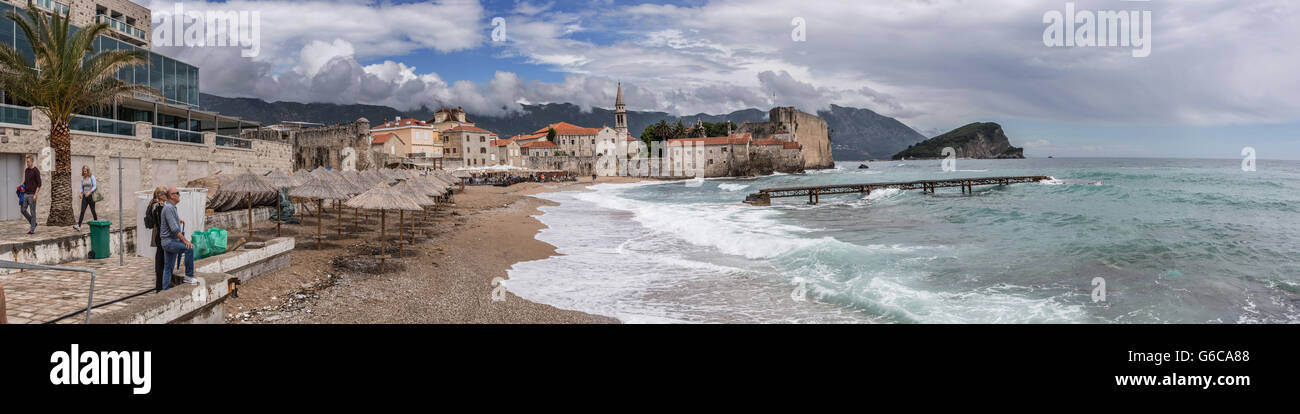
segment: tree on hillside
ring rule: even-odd
[[[110,101],[116,94],[137,92],[160,93],[146,86],[124,82],[114,77],[119,70],[127,66],[147,63],[147,55],[141,50],[107,50],[88,56],[97,36],[110,34],[108,23],[99,23],[75,30],[70,26],[68,11],[62,15],[41,11],[29,0],[25,16],[10,10],[6,16],[28,40],[35,59],[31,61],[13,47],[6,45],[0,46],[0,87],[16,101],[35,107],[50,119],[49,146],[53,149],[55,165],[50,184],[51,203],[47,226],[69,226],[75,223],[72,201],[70,138],[69,123],[75,114]]]
[[[546,136],[547,140],[547,141],[554,142],[555,138],[556,138],[557,134],[556,130],[553,128],[549,128]]]

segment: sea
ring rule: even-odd
[[[538,219],[548,226],[535,237],[557,247],[558,256],[514,264],[505,286],[521,298],[562,308],[609,316],[626,323],[1263,323],[1300,323],[1300,162],[1257,160],[1253,171],[1246,171],[1241,160],[1055,158],[1008,160],[956,160],[956,171],[944,171],[940,160],[867,162],[837,162],[834,169],[752,178],[705,179],[593,185],[586,190],[540,194],[558,205],[542,207]],[[968,195],[953,187],[932,193],[890,190],[861,195],[822,196],[818,205],[809,205],[806,198],[777,198],[769,208],[743,204],[746,195],[762,188],[1042,174],[1054,179],[1043,183],[980,187]]]

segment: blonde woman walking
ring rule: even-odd
[[[102,196],[96,191],[98,190],[96,177],[92,174],[89,166],[83,166],[82,170],[81,197],[81,208],[78,223],[74,228],[79,231],[84,218],[88,206],[92,214],[92,220],[98,220],[95,205],[96,202],[102,200]]]

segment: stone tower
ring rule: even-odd
[[[627,136],[628,130],[626,120],[626,109],[620,81],[618,87],[615,108],[616,125],[615,129],[620,137]]]

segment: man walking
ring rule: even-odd
[[[33,235],[37,224],[36,210],[37,196],[40,187],[42,183],[39,169],[35,168],[34,163],[34,159],[32,155],[26,155],[26,168],[24,172],[24,182],[23,180],[24,192],[20,207],[21,213],[29,222],[30,226],[28,235]]]
[[[170,288],[172,276],[177,265],[178,256],[182,256],[185,267],[185,275],[184,282],[190,284],[198,283],[194,277],[193,244],[185,238],[183,231],[183,221],[179,219],[176,205],[180,202],[180,194],[177,188],[173,187],[168,189],[167,202],[162,210],[162,215],[159,225],[160,237],[165,255],[163,272],[162,289],[166,290]]]

